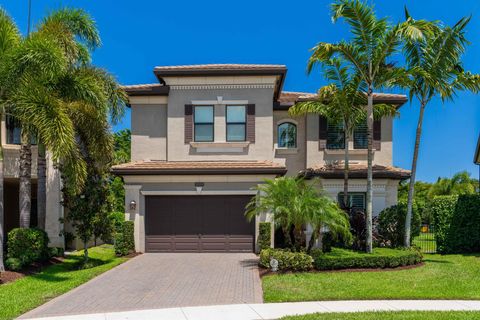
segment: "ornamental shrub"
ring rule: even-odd
[[[433,217],[435,236],[437,247],[438,252],[445,253],[449,251],[449,247],[447,241],[447,234],[449,231],[453,217],[458,197],[459,196],[453,195],[455,196],[437,196],[431,201],[431,205],[430,209],[433,213]]]
[[[115,235],[114,243],[115,253],[122,256],[127,255],[135,250],[134,237],[134,221],[124,221],[120,230]]]
[[[405,231],[405,222],[407,210],[407,204],[403,202],[385,209],[379,214],[378,219],[377,230],[384,243],[392,247],[398,247],[403,246]],[[411,227],[411,239],[420,234],[421,222],[421,217],[418,211],[415,202],[413,205]]]
[[[5,267],[9,270],[13,271],[17,271],[21,270],[23,265],[22,264],[21,260],[17,258],[9,258],[5,260]]]
[[[311,256],[305,253],[301,252],[292,252],[287,249],[277,249],[269,248],[261,251],[260,256],[260,260],[259,265],[265,268],[270,268],[270,261],[272,258],[278,260],[278,270],[283,271],[291,270],[292,271],[307,271],[313,268],[313,260]]]
[[[258,246],[260,251],[271,247],[271,223],[269,222],[260,222],[259,225],[259,229]]]
[[[50,257],[48,245],[49,241],[47,233],[42,230],[34,228],[15,228],[8,233],[7,247],[8,249],[7,258],[18,259],[22,267],[29,265],[34,262],[48,259]]]
[[[375,248],[372,253],[368,254],[363,252],[358,252],[334,247],[330,253],[323,253],[321,250],[317,249],[312,250],[311,254],[314,260],[314,267],[318,270],[358,269],[362,268],[393,268],[417,264],[421,262],[423,258],[419,251],[412,249],[401,249]]]

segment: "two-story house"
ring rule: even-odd
[[[226,64],[155,67],[154,72],[159,82],[154,84],[126,86],[131,108],[132,162],[113,167],[113,172],[123,177],[125,183],[127,219],[135,221],[135,250],[142,252],[190,251],[254,251],[259,221],[271,221],[268,213],[248,223],[244,216],[245,206],[256,192],[252,188],[265,180],[284,175],[296,176],[301,172],[308,178],[319,177],[324,190],[334,198],[340,197],[343,189],[343,165],[344,133],[341,126],[335,125],[316,115],[293,118],[288,115],[288,109],[299,99],[316,99],[314,94],[281,91],[288,69],[283,65],[246,65]],[[392,166],[392,118],[385,118],[374,125],[374,180],[373,205],[375,214],[397,202],[398,182],[409,177],[409,172]],[[366,175],[366,127],[359,125],[349,146],[351,155],[350,189],[352,205],[365,207]],[[400,106],[406,102],[404,95],[375,94],[375,103],[391,103]]]

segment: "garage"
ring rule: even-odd
[[[253,196],[243,195],[183,195],[175,196],[170,195],[166,196],[145,196],[145,252],[254,252],[255,226],[254,220],[248,222],[244,217],[245,207]]]

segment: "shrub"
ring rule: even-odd
[[[270,268],[270,261],[272,258],[278,260],[278,270],[285,271],[289,270],[296,271],[307,271],[313,268],[313,260],[311,256],[305,253],[301,252],[292,252],[287,249],[277,249],[269,248],[261,251],[260,256],[260,260],[259,265],[265,268]]]
[[[49,241],[47,233],[43,230],[32,228],[18,228],[11,230],[8,234],[7,244],[8,250],[7,258],[18,259],[21,265],[24,266],[28,265],[36,261],[44,260],[49,258],[49,250],[48,245]]]
[[[20,271],[23,266],[21,260],[17,258],[9,258],[5,260],[5,266],[8,270],[15,271]]]
[[[379,214],[377,229],[379,234],[388,245],[392,247],[398,247],[403,245],[405,233],[405,221],[407,210],[407,203],[400,203],[385,209]],[[420,233],[421,224],[422,220],[414,203],[412,212],[411,231],[411,240]]]
[[[109,213],[109,219],[112,221],[115,232],[116,232],[122,228],[123,223],[125,220],[125,213],[117,211],[116,211]]]
[[[321,250],[317,249],[312,250],[311,254],[314,260],[314,267],[318,270],[333,270],[344,269],[367,268],[393,268],[403,266],[419,264],[423,258],[420,252],[412,249],[401,249],[375,248],[372,254],[370,254],[337,248],[333,248],[331,253],[323,253]]]
[[[437,249],[440,253],[444,253],[448,251],[447,236],[450,227],[454,212],[458,197],[456,196],[437,196],[432,200],[431,205],[431,209],[433,216],[436,244],[437,242]]]
[[[50,247],[49,250],[49,257],[63,257],[64,255],[64,249],[59,247]]]
[[[121,230],[115,234],[114,244],[115,250],[116,255],[127,255],[135,250],[134,239],[134,221],[124,221],[122,225]]]
[[[259,227],[258,246],[260,251],[271,247],[271,223],[269,222],[261,222],[259,223]]]

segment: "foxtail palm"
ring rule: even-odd
[[[423,37],[422,30],[427,28],[427,22],[409,20],[403,23],[392,25],[384,18],[378,19],[372,7],[365,2],[358,0],[337,0],[332,6],[333,21],[343,18],[351,28],[352,38],[349,42],[343,41],[336,43],[319,43],[313,49],[313,53],[309,61],[309,70],[317,64],[326,62],[336,55],[342,58],[352,67],[362,80],[367,98],[367,125],[368,129],[367,182],[366,221],[367,228],[366,251],[372,252],[372,196],[373,172],[372,168],[373,154],[373,92],[385,86],[390,86],[405,80],[405,74],[402,69],[396,67],[388,60],[394,52],[396,52],[400,44],[401,36],[415,38]]]
[[[473,74],[463,69],[461,59],[468,43],[465,37],[465,29],[470,21],[470,17],[466,17],[459,20],[453,27],[434,25],[434,32],[428,37],[414,39],[410,38],[405,39],[404,49],[410,76],[409,86],[410,90],[410,99],[416,98],[420,104],[420,111],[416,131],[414,149],[408,195],[407,212],[405,223],[405,231],[404,244],[407,248],[411,243],[410,235],[415,182],[424,115],[427,106],[435,96],[439,96],[443,101],[452,100],[458,91],[471,91],[476,93],[480,91],[480,75]],[[408,12],[406,9],[406,20],[413,21]]]

